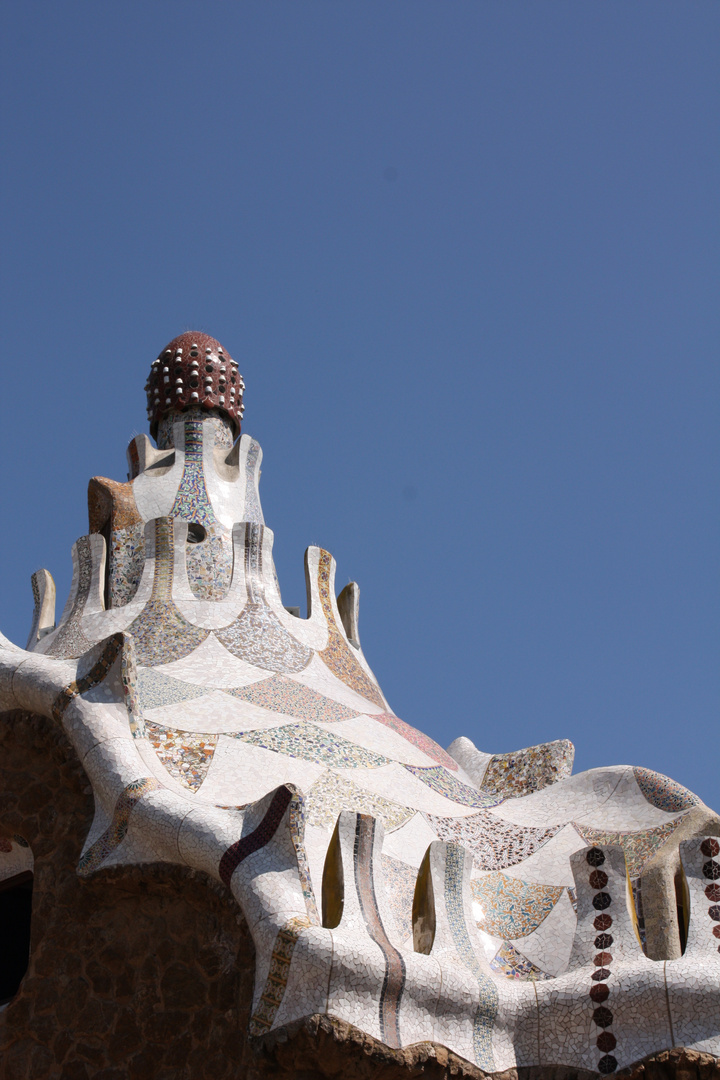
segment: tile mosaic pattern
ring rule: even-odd
[[[379,911],[374,884],[374,844],[376,825],[375,818],[358,813],[356,820],[354,859],[355,884],[362,914],[369,936],[381,949],[385,962],[385,976],[379,1000],[379,1016],[381,1040],[391,1047],[401,1047],[399,1022],[400,1004],[405,987],[406,971],[404,958],[389,940]]]
[[[705,886],[704,890],[705,898],[710,903],[706,911],[710,921],[709,929],[712,935],[711,948],[717,943],[716,949],[720,954],[720,843],[716,837],[707,837],[701,842],[700,850],[705,859],[702,866],[702,872]]]
[[[699,799],[691,792],[678,783],[663,775],[648,769],[636,767],[633,770],[637,784],[645,798],[654,806],[669,813],[675,813],[692,808],[699,803]]]
[[[174,519],[179,518],[198,523],[208,528],[216,524],[216,517],[207,492],[203,461],[203,423],[199,421],[184,420],[184,462],[182,475],[174,503],[169,516]]]
[[[141,522],[122,529],[113,529],[109,555],[110,561],[109,581],[110,587],[110,607],[115,608],[127,605],[135,596],[143,571],[145,560],[144,528]]]
[[[720,1056],[720,1037],[692,1004],[699,994],[720,1012],[720,840],[710,837],[693,841],[683,858],[692,898],[686,957],[660,965],[642,955],[625,907],[626,862],[642,935],[642,872],[697,799],[671,780],[644,769],[595,770],[569,779],[572,746],[565,741],[494,756],[458,738],[456,759],[394,715],[335,615],[332,558],[319,552],[319,608],[310,620],[289,620],[265,594],[273,573],[257,489],[261,449],[246,436],[238,449],[238,486],[232,495],[230,459],[216,472],[210,445],[231,448],[230,425],[189,411],[173,431],[173,415],[160,421],[159,439],[170,448],[181,432],[186,456],[159,460],[148,443],[132,444],[131,469],[138,485],[97,480],[90,502],[92,533],[110,528],[110,589],[115,610],[98,611],[99,537],[92,535],[76,549],[73,600],[60,630],[40,638],[27,666],[0,641],[0,693],[14,692],[34,663],[62,670],[52,712],[81,750],[99,810],[78,872],[85,875],[108,863],[177,858],[224,881],[244,911],[256,943],[257,979],[250,1033],[258,1036],[332,1003],[333,1014],[395,1047],[438,1040],[488,1072],[548,1063],[609,1074],[673,1042],[663,1027],[671,1016],[677,1038]],[[320,925],[305,843],[306,821],[312,872],[318,881],[329,836],[343,810],[345,913],[334,931]],[[430,852],[440,943],[427,956],[412,949],[412,908],[418,869]],[[140,509],[156,523],[152,598],[124,616],[120,605],[134,597],[146,559]],[[206,539],[184,547],[190,593],[181,580],[174,591],[173,517],[204,525]],[[235,532],[247,596],[213,607],[232,587],[231,521],[245,514],[245,527]],[[52,645],[58,657],[79,656],[77,665],[44,659]]]
[[[476,979],[479,991],[479,1001],[473,1025],[473,1043],[475,1063],[486,1071],[492,1071],[495,1067],[492,1043],[493,1027],[499,1004],[498,990],[492,980],[483,970],[470,938],[465,918],[463,888],[464,852],[458,845],[448,844],[446,851],[444,892],[448,921],[454,944],[460,958]]]
[[[361,768],[372,769],[388,764],[388,759],[328,731],[323,730],[311,724],[299,723],[268,729],[236,733],[234,738],[292,757],[325,764],[337,768]]]
[[[92,565],[91,536],[85,536],[78,539],[74,547],[75,575],[77,582],[77,590],[72,609],[67,616],[63,612],[63,620],[53,635],[51,643],[47,650],[47,655],[59,658],[79,658],[92,647],[92,643],[85,635],[82,624],[82,617],[89,594],[92,580]]]
[[[276,791],[262,820],[254,830],[231,845],[222,856],[219,868],[219,875],[224,884],[229,887],[234,872],[244,860],[267,845],[273,838],[290,804],[293,794],[288,786],[281,786]]]
[[[305,916],[295,916],[289,920],[276,937],[271,956],[270,970],[258,1005],[251,1018],[248,1030],[249,1035],[255,1037],[264,1035],[271,1029],[286,990],[294,950],[301,933],[311,925],[310,920]]]
[[[352,780],[329,769],[310,787],[306,794],[308,809],[308,824],[332,830],[339,814],[344,810],[350,810],[374,816],[382,821],[387,832],[398,828],[413,816],[414,811],[408,808],[358,786]]]
[[[149,668],[140,668],[138,675],[138,696],[140,708],[146,710],[176,704],[201,697],[208,693],[207,688],[194,685]]]
[[[482,918],[478,917],[478,928],[489,934],[510,939],[526,936],[536,930],[552,910],[564,891],[562,886],[546,886],[525,882],[498,872],[494,872],[472,879],[471,886],[473,899],[483,913]],[[474,908],[474,913],[479,916],[478,910]]]
[[[593,1022],[597,1030],[596,1045],[601,1056],[597,1062],[597,1069],[603,1076],[617,1071],[618,1062],[612,1051],[617,1047],[617,1040],[611,1029],[614,1021],[614,1014],[607,1003],[612,993],[608,982],[612,974],[611,967],[613,956],[609,950],[613,947],[614,940],[612,932],[613,917],[608,911],[613,902],[613,897],[607,889],[609,881],[608,874],[601,868],[607,859],[601,847],[593,847],[586,853],[589,875],[588,880],[591,888],[596,891],[592,900],[593,906],[598,913],[594,920],[594,926],[598,933],[594,943],[597,950],[589,990]]]
[[[218,735],[197,735],[161,726],[145,719],[145,732],[160,761],[171,775],[192,791],[197,791],[206,777],[217,743]]]
[[[155,559],[153,589],[150,600],[129,627],[128,632],[133,636],[138,663],[147,666],[165,664],[188,655],[208,637],[208,631],[191,625],[183,617],[172,600],[172,590],[174,571],[173,538],[173,523],[171,518],[158,518],[155,522]]]
[[[230,589],[233,565],[233,549],[231,537],[221,526],[214,524],[207,527],[205,539],[197,543],[187,543],[186,548],[187,577],[192,594],[199,600],[219,600],[224,598]]]
[[[82,856],[78,864],[77,871],[79,876],[86,877],[95,872],[126,837],[132,812],[139,801],[149,792],[161,788],[157,779],[145,777],[130,784],[126,787],[116,803],[110,825]]]
[[[505,940],[501,945],[490,964],[492,970],[506,977],[526,981],[536,981],[552,979],[552,977],[543,971],[515,948],[511,941]]]
[[[111,637],[101,648],[97,659],[92,665],[85,675],[72,682],[60,692],[53,705],[52,716],[56,721],[61,722],[65,712],[72,701],[103,681],[123,648],[123,637],[120,633]]]
[[[264,520],[257,489],[256,474],[258,462],[261,452],[259,444],[253,439],[247,453],[245,466],[246,470],[245,518],[249,522],[263,524]]]
[[[337,627],[330,597],[330,584],[332,557],[327,551],[321,549],[318,568],[318,583],[321,606],[327,622],[329,635],[327,647],[319,653],[326,666],[343,682],[367,700],[374,703],[384,713],[386,706],[379,689],[363,669],[348,643],[344,635]]]
[[[417,869],[397,859],[383,855],[382,860],[382,866],[387,904],[395,920],[399,933],[401,942],[412,941],[413,930],[412,917],[413,901],[417,877]]]
[[[291,635],[280,622],[272,610],[267,606],[263,578],[263,564],[262,545],[264,526],[248,521],[245,534],[245,574],[247,589],[247,603],[240,615],[231,625],[216,632],[216,637],[233,655],[265,670],[281,673],[296,673],[302,671],[309,663],[312,656],[311,650]]]
[[[372,719],[381,723],[399,734],[414,746],[446,768],[457,772],[458,764],[440,746],[427,736],[420,732],[391,713],[384,712],[379,714],[372,714]]]
[[[512,753],[493,756],[488,764],[482,783],[482,790],[495,794],[500,794],[504,798],[518,797],[546,787],[570,775],[574,758],[574,745],[568,740],[560,740],[553,742],[542,744]]]
[[[534,853],[553,836],[558,832],[561,826],[542,829],[513,825],[483,810],[476,814],[462,818],[440,817],[430,814],[424,815],[433,830],[441,840],[464,845],[472,852],[476,868],[483,870],[499,870],[516,865]]]
[[[246,687],[230,688],[226,692],[241,700],[245,700],[274,712],[296,717],[305,721],[328,722],[340,721],[356,717],[358,713],[304,685],[279,675],[275,675],[270,678]]]
[[[646,864],[672,835],[683,819],[679,818],[655,828],[634,832],[609,832],[593,829],[573,821],[573,826],[587,843],[593,845],[616,845],[622,847],[625,854],[629,877],[634,878],[641,875]]]
[[[404,764],[404,768],[415,776],[434,791],[461,806],[472,807],[482,807],[493,806],[502,801],[496,796],[487,794],[470,787],[448,773],[443,767],[439,766],[429,768]]]

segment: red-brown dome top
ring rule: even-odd
[[[150,430],[153,437],[157,437],[159,422],[165,415],[192,407],[211,409],[224,413],[232,420],[236,437],[240,434],[243,405],[244,381],[237,368],[237,364],[214,338],[199,332],[187,332],[173,339],[153,362],[146,386]]]

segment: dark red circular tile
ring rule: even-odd
[[[597,867],[602,865],[605,861],[605,856],[602,850],[597,847],[593,847],[586,853],[586,861],[592,866]]]
[[[611,1032],[603,1031],[598,1037],[596,1043],[598,1049],[603,1053],[607,1053],[615,1049],[617,1042],[616,1037]]]
[[[591,974],[591,979],[598,982],[606,979],[610,977],[611,973],[609,969],[605,968],[600,968],[595,971]]]
[[[720,885],[710,884],[705,889],[705,894],[708,899],[712,901],[720,901]]]
[[[701,844],[700,849],[703,855],[710,857],[717,856],[720,852],[720,844],[715,838],[707,838]]]
[[[712,905],[708,910],[708,914],[713,921],[720,922],[720,905]]]
[[[705,878],[712,880],[716,880],[720,879],[720,864],[712,859],[711,859],[703,864],[702,871]]]
[[[598,892],[593,898],[592,903],[594,908],[599,911],[602,911],[608,908],[612,902],[611,896],[606,892]]]
[[[607,914],[603,914],[596,917],[593,924],[595,929],[599,931],[603,931],[608,930],[611,926],[613,921],[611,916]]]
[[[613,944],[613,938],[611,934],[600,933],[595,939],[594,944],[597,949],[606,950]]]
[[[613,1014],[611,1010],[602,1004],[593,1011],[593,1020],[598,1027],[606,1028],[612,1025],[613,1021]]]
[[[589,993],[592,1001],[598,1005],[605,1001],[609,997],[610,991],[606,983],[599,983],[592,986]]]
[[[600,870],[594,870],[589,877],[589,883],[592,888],[599,890],[604,888],[608,882],[608,875],[604,872]]]
[[[613,958],[611,953],[604,951],[597,954],[594,959],[594,964],[598,967],[604,967],[609,966]]]
[[[601,1074],[606,1075],[615,1072],[618,1065],[616,1058],[611,1055],[604,1055],[598,1063],[598,1069]]]

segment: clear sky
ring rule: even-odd
[[[338,560],[338,590],[351,578],[361,583],[361,635],[365,652],[397,714],[446,745],[461,733],[493,753],[567,736],[577,745],[576,769],[630,762],[666,772],[718,807],[718,533],[718,225],[720,7],[715,2],[410,0],[43,3],[30,0],[0,6],[2,133],[2,529],[0,535],[1,628],[23,646],[31,623],[31,571],[45,565],[57,579],[60,611],[70,583],[70,544],[87,530],[85,485],[93,474],[125,479],[125,444],[146,426],[143,386],[151,360],[184,329],[206,329],[237,359],[247,385],[244,429],[264,446],[263,501],[286,605],[304,604],[303,550],[312,542],[328,548]]]

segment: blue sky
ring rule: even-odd
[[[718,668],[718,66],[720,17],[716,3],[569,3],[265,0],[254,3],[29,3],[0,9],[2,124],[3,528],[0,536],[1,628],[24,645],[31,616],[30,574],[44,565],[56,576],[61,610],[70,582],[70,544],[87,530],[85,485],[92,474],[124,479],[126,442],[146,427],[143,386],[150,363],[167,341],[187,328],[208,330],[237,358],[247,385],[244,427],[265,449],[262,493],[285,603],[304,605],[303,550],[318,542],[338,559],[338,585],[360,581],[362,646],[396,712],[446,745],[462,733],[493,753],[567,736],[577,745],[576,769],[619,763],[642,764],[669,774],[717,806]]]

